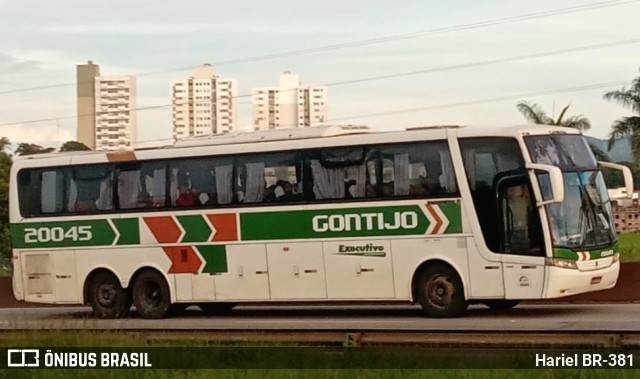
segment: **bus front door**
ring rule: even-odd
[[[544,285],[545,267],[545,248],[539,213],[528,176],[524,175],[517,175],[500,179],[497,184],[498,198],[498,208],[501,232],[501,247],[505,293],[505,299],[535,299],[541,297]]]

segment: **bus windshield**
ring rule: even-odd
[[[550,221],[554,246],[571,248],[577,250],[592,249],[601,246],[610,245],[614,243],[616,239],[611,206],[602,174],[597,168],[597,162],[584,138],[580,135],[547,135],[526,137],[525,140],[533,162],[558,166],[563,172],[565,195],[563,202],[547,204],[546,208]],[[543,200],[551,199],[550,183],[548,174],[538,174]]]

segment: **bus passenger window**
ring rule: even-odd
[[[64,173],[60,170],[55,171],[45,171],[41,173],[40,180],[40,208],[41,214],[59,213],[63,211],[63,200],[64,178]]]
[[[303,200],[302,191],[302,162],[297,154],[285,153],[273,153],[247,157],[238,163],[236,184],[239,195],[237,200],[246,203],[289,203]]]
[[[140,188],[141,183],[140,176],[140,170],[133,170],[125,171],[121,170],[118,177],[118,194],[120,209],[129,209],[141,207],[147,207],[143,205],[149,202],[150,198],[148,193],[141,193]]]
[[[68,202],[68,210],[71,212],[87,212],[99,210],[109,210],[113,209],[113,176],[112,167],[108,165],[94,165],[90,166],[82,166],[73,168],[69,185]]]
[[[443,141],[428,142],[386,146],[380,148],[382,160],[382,179],[381,192],[383,197],[398,196],[435,196],[456,195],[458,190],[453,165],[447,143]]]

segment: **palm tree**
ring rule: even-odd
[[[59,151],[63,152],[74,151],[79,151],[92,150],[82,142],[74,141],[67,141],[60,147]]]
[[[583,132],[588,130],[592,127],[589,119],[581,115],[564,118],[570,105],[565,106],[556,119],[549,117],[539,105],[521,101],[516,106],[518,110],[525,118],[529,122],[537,124],[542,124],[566,127],[577,129]],[[591,143],[589,143],[591,149],[595,157],[599,161],[607,161],[610,159],[603,150]]]
[[[636,162],[640,160],[640,76],[633,80],[630,88],[623,87],[621,90],[609,91],[604,95],[604,99],[616,102],[626,108],[630,108],[638,116],[621,117],[612,124],[612,129],[609,135],[609,141],[608,148],[611,149],[616,140],[631,136],[630,141],[632,154]]]
[[[47,153],[51,152],[55,150],[54,148],[45,148],[41,146],[36,144],[24,143],[19,143],[15,151],[16,154],[22,156],[27,155]]]

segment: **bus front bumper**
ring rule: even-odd
[[[597,270],[589,271],[584,271],[555,267],[548,267],[549,278],[546,294],[543,298],[555,298],[608,289],[615,287],[618,279],[620,268],[620,262],[615,262],[609,267]]]

